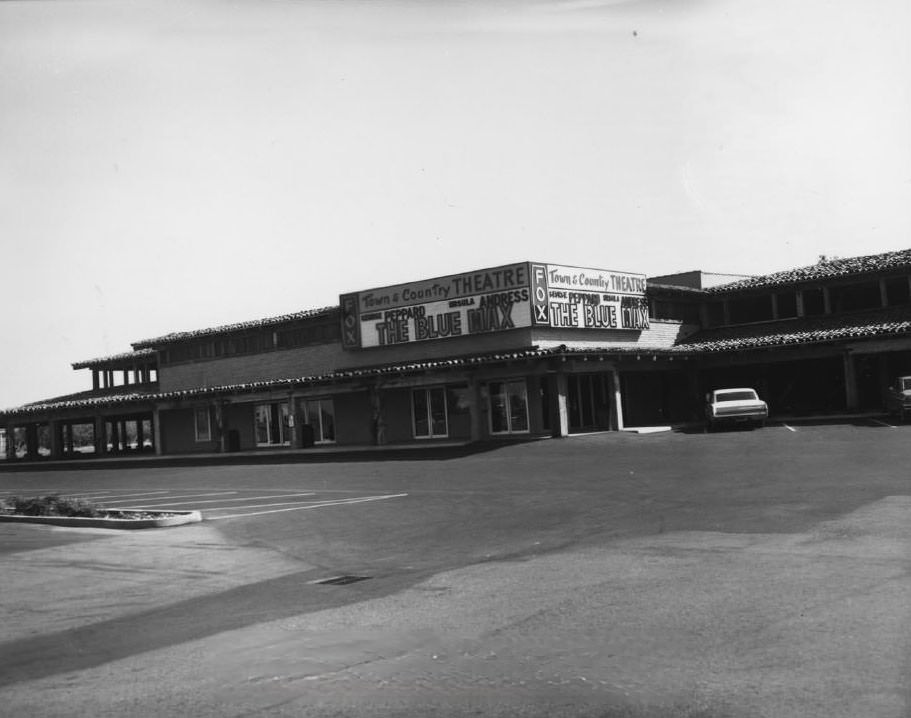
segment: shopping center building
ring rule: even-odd
[[[341,294],[338,305],[242,323],[171,334],[135,342],[130,352],[73,363],[73,368],[87,373],[87,391],[0,411],[0,459],[19,461],[152,454],[180,454],[287,450],[305,452],[325,447],[387,446],[484,441],[691,424],[702,418],[704,392],[724,386],[752,386],[768,401],[773,418],[882,411],[886,387],[894,376],[911,373],[911,249],[876,255],[832,260],[763,276],[725,275],[694,271],[649,278],[640,273],[527,262]]]

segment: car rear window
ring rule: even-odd
[[[746,390],[744,391],[720,392],[716,393],[715,397],[717,402],[735,401],[756,400],[757,396],[754,391]]]

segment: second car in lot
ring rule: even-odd
[[[706,395],[706,403],[705,412],[707,428],[712,429],[720,425],[744,424],[762,426],[768,417],[768,406],[766,402],[760,399],[756,391],[751,388],[726,388],[713,390]]]

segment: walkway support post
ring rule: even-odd
[[[157,406],[153,409],[152,420],[153,441],[155,454],[160,456],[163,452],[160,416],[160,411]]]
[[[846,399],[846,408],[850,411],[854,411],[858,409],[858,393],[855,362],[853,355],[849,353],[843,354],[844,366],[844,372]]]
[[[49,421],[48,426],[48,431],[50,454],[52,459],[59,459],[63,457],[62,444],[62,429],[61,424],[57,421]]]
[[[470,431],[470,439],[473,443],[482,440],[484,434],[483,401],[480,383],[476,376],[471,376],[468,384],[469,392],[469,409]]]
[[[15,435],[15,424],[8,424],[5,426],[6,434],[6,444],[5,448],[7,460],[13,460],[16,458]]]
[[[621,431],[625,428],[622,405],[621,385],[619,372],[614,369],[611,373],[613,387],[612,398],[612,414],[616,419],[616,431]]]
[[[94,416],[94,439],[96,456],[103,456],[106,452],[105,422],[103,416]]]
[[[373,444],[376,446],[382,446],[386,444],[385,416],[383,407],[381,391],[378,380],[369,387],[369,397],[371,408],[371,424]]]
[[[551,424],[553,438],[562,438],[569,435],[568,396],[568,377],[564,371],[558,370],[550,383],[552,415]]]
[[[226,450],[226,433],[224,425],[224,416],[223,402],[217,399],[214,403],[214,415],[217,447],[217,451],[224,454]],[[292,424],[291,431],[293,435],[294,429]],[[294,445],[292,441],[292,446]]]
[[[27,457],[30,459],[37,459],[39,455],[38,448],[38,425],[34,423],[30,423],[26,425],[26,435]]]

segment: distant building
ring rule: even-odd
[[[548,436],[690,422],[701,418],[703,393],[718,386],[754,386],[770,404],[773,417],[881,410],[890,377],[911,373],[911,249],[882,254],[833,260],[764,276],[724,275],[695,271],[649,278],[635,273],[526,262],[344,294],[336,306],[137,341],[130,352],[73,363],[73,368],[91,372],[91,388],[77,394],[40,401],[0,412],[0,449],[7,460],[54,459],[150,453],[179,454],[285,449],[307,451],[316,446],[357,446],[480,441],[496,438]]]
[[[649,277],[649,284],[705,289],[751,278],[751,275],[729,274],[706,272],[699,270],[693,270],[674,274]]]

